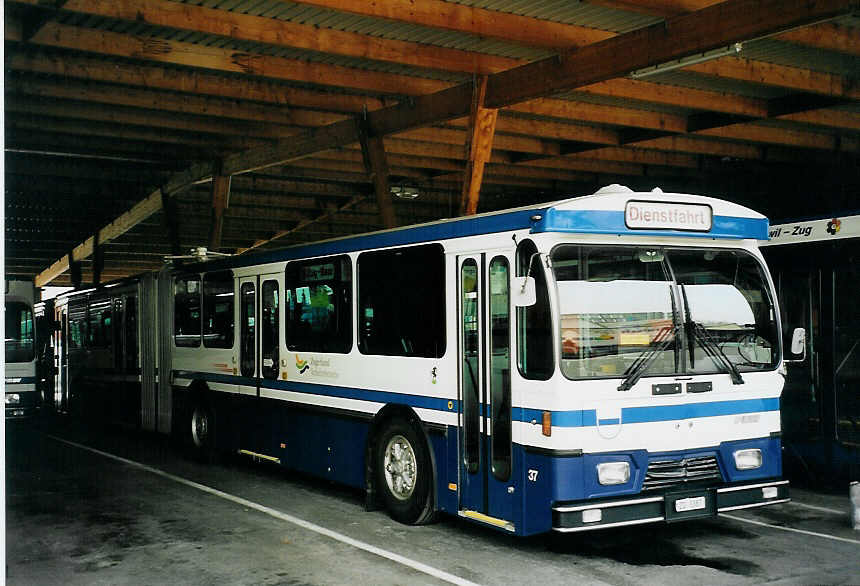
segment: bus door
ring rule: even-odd
[[[518,498],[519,484],[512,473],[511,391],[510,260],[506,255],[480,255],[458,257],[458,326],[460,429],[459,452],[459,488],[460,510],[463,515],[513,531],[514,504]]]
[[[240,394],[248,394],[259,396],[259,387],[257,363],[257,328],[258,276],[238,278],[239,292],[238,298],[239,304],[239,333],[238,356],[239,374],[241,378],[239,389]]]
[[[239,279],[240,305],[239,364],[245,393],[250,394],[249,378],[253,380],[254,395],[259,399],[262,389],[280,377],[280,334],[283,290],[283,272]],[[258,399],[249,409],[249,416],[255,420],[245,427],[253,428],[247,441],[243,440],[243,449],[252,451],[255,457],[274,460],[273,455],[279,453],[273,432],[280,427],[274,419],[280,411],[270,412],[260,407]]]

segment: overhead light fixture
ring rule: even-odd
[[[698,64],[723,57],[730,56],[735,56],[741,52],[743,48],[743,43],[738,42],[731,45],[687,57],[631,72],[628,76],[633,79],[641,79],[646,77],[671,71]]]
[[[419,190],[416,186],[400,185],[394,185],[390,187],[390,193],[396,197],[409,200],[416,199],[420,194]]]

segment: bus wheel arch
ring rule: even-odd
[[[368,509],[379,503],[383,504],[391,517],[405,524],[416,525],[432,522],[436,512],[436,465],[430,441],[420,419],[411,408],[400,405],[387,405],[372,419],[366,447],[366,480]]]

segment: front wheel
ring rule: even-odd
[[[387,425],[377,442],[375,452],[375,466],[377,474],[377,485],[390,516],[401,523],[414,525],[430,522],[435,514],[433,503],[433,474],[428,447],[422,435],[412,426],[401,420],[394,420]]]

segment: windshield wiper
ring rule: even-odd
[[[729,359],[716,342],[712,339],[703,325],[692,320],[685,290],[683,284],[679,285],[681,290],[684,302],[685,312],[685,323],[688,333],[690,362],[690,366],[694,368],[695,345],[695,341],[698,340],[705,352],[711,359],[716,364],[720,366],[729,374],[733,384],[744,384],[744,381],[736,365]]]
[[[619,391],[626,391],[633,387],[660,353],[666,349],[677,337],[678,327],[674,325],[672,326],[666,326],[660,329],[654,339],[650,348],[641,354],[637,358],[626,370],[624,379],[617,389]]]

